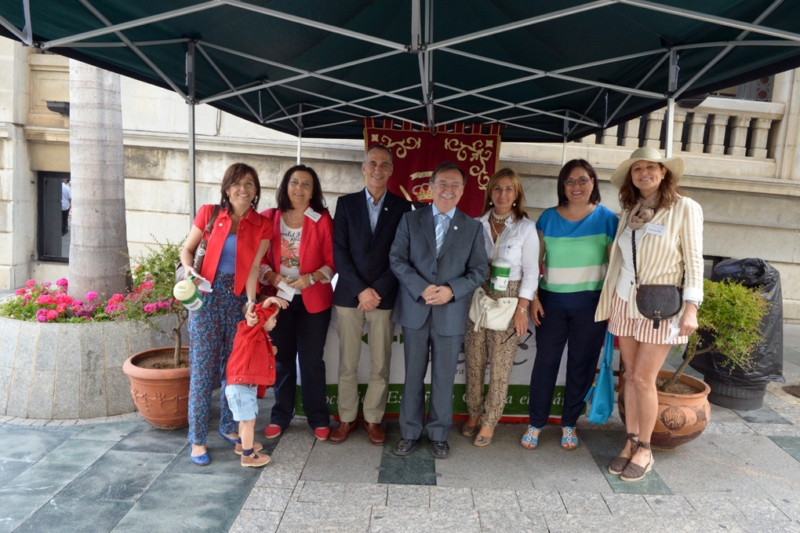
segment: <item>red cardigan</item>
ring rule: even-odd
[[[310,217],[304,216],[301,237],[299,254],[300,262],[300,271],[302,275],[313,273],[321,267],[326,265],[335,273],[333,253],[333,222],[330,213],[326,210],[321,213],[318,221],[314,222]],[[332,307],[333,290],[330,283],[323,283],[319,282],[305,289],[301,293],[304,304],[309,313],[319,313]],[[271,247],[262,260],[262,264],[268,264],[275,272],[280,272],[280,259],[281,247],[280,222],[281,210],[271,208],[261,213],[272,225],[273,232],[271,242]]]
[[[270,221],[261,216],[254,209],[250,209],[246,217],[241,220],[237,232],[236,259],[234,290],[234,294],[239,295],[245,290],[246,282],[262,240],[268,240],[272,238],[272,229]],[[213,283],[225,241],[230,231],[232,222],[227,209],[220,209],[211,231],[200,275]],[[199,209],[193,225],[204,232],[213,211],[213,204],[205,204]]]
[[[276,377],[274,350],[269,337],[262,327],[275,310],[256,306],[255,311],[259,319],[258,324],[252,327],[248,326],[246,321],[239,322],[234,340],[233,349],[227,363],[226,372],[227,385],[251,385],[270,386],[274,385]]]

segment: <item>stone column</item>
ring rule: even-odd
[[[618,126],[615,126],[604,129],[602,133],[602,145],[616,146],[618,139]]]
[[[772,121],[771,119],[759,118],[754,120],[755,121],[750,140],[750,147],[747,152],[747,156],[759,158],[767,158],[767,144],[769,131]]]
[[[710,124],[708,153],[715,154],[725,154],[725,149],[724,143],[725,139],[725,133],[729,118],[729,115],[719,114],[711,115],[711,124]]]
[[[630,120],[624,125],[625,129],[624,139],[623,142],[623,146],[628,147],[635,148],[639,147],[639,138],[640,118],[637,118]]]
[[[688,134],[687,143],[687,151],[691,152],[702,153],[704,150],[704,146],[703,141],[708,113],[693,112],[690,119],[691,123]]]
[[[649,113],[647,120],[644,145],[653,147],[660,148],[660,139],[662,126],[665,115],[665,111],[657,111]]]
[[[730,141],[730,145],[727,150],[727,155],[745,156],[746,146],[746,139],[751,119],[750,117],[738,116],[734,116],[732,124],[732,129]]]
[[[673,138],[673,153],[682,151],[683,147],[683,132],[685,120],[687,115],[685,111],[681,110],[676,106],[674,115]]]

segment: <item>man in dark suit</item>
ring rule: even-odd
[[[481,224],[455,208],[466,185],[466,175],[456,164],[445,162],[437,166],[431,177],[432,205],[406,214],[401,221],[390,253],[390,264],[401,285],[392,319],[402,325],[404,341],[405,381],[400,410],[401,439],[395,447],[395,455],[407,455],[414,449],[423,429],[425,400],[424,379],[430,359],[431,367],[431,388],[429,413],[425,428],[431,444],[431,453],[436,458],[445,458],[450,454],[447,438],[452,421],[452,392],[458,357],[465,331],[470,296],[484,281],[488,273],[488,263]]]
[[[371,444],[384,445],[385,434],[381,426],[387,400],[392,341],[394,325],[391,321],[391,313],[397,294],[398,282],[389,265],[389,253],[401,216],[412,208],[410,203],[387,191],[388,180],[392,173],[392,154],[384,145],[372,145],[366,152],[362,168],[366,184],[365,190],[338,198],[334,226],[334,260],[338,276],[333,302],[337,311],[340,344],[339,357],[338,406],[340,421],[329,438],[332,443],[342,443],[357,426],[356,419],[359,401],[357,369],[361,353],[361,341],[365,322],[370,324],[369,343],[371,358],[371,370],[363,405],[364,423]]]

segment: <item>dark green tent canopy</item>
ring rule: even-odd
[[[347,0],[325,1],[283,0],[3,0],[0,4],[0,30],[4,35],[178,92],[187,102],[208,103],[225,111],[284,132],[310,137],[361,138],[364,117],[392,117],[420,125],[462,122],[503,124],[502,137],[507,141],[557,141],[578,138],[665,105],[668,95],[685,99],[800,65],[800,3],[796,0],[594,0],[525,1],[513,0]],[[675,80],[670,84],[670,64],[677,65]]]

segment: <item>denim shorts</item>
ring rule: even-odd
[[[257,393],[257,385],[226,385],[225,392],[229,407],[233,415],[233,419],[238,422],[247,421],[255,419],[258,412]]]

